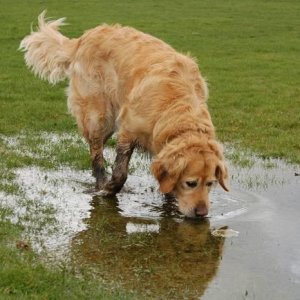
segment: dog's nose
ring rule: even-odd
[[[205,217],[208,213],[208,208],[204,205],[198,205],[195,209],[195,216],[198,217]]]

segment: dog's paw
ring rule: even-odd
[[[105,189],[105,185],[103,184],[97,184],[95,187],[89,188],[83,191],[83,193],[87,194],[96,195],[100,195],[101,193],[105,194],[104,193],[108,194],[109,192]]]
[[[109,191],[105,189],[101,189],[103,190],[99,190],[93,193],[94,195],[104,197],[114,196],[115,194],[110,191]]]
[[[94,188],[96,187],[92,188],[86,189],[82,192],[85,194],[89,194],[93,195],[101,190],[98,188]]]

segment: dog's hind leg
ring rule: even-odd
[[[83,134],[89,145],[92,168],[92,173],[96,180],[95,188],[87,191],[88,192],[95,192],[101,190],[105,184],[107,180],[105,168],[105,160],[103,154],[104,145],[108,138],[112,135],[113,131],[107,124],[106,119],[99,114],[97,114],[97,117],[92,118],[90,115],[85,118]]]
[[[96,137],[91,143],[90,146],[90,151],[92,163],[93,176],[97,179],[96,180],[95,190],[101,190],[104,186],[107,181],[106,173],[105,168],[105,160],[103,156],[103,149],[105,144],[108,139],[112,136],[113,132],[106,132],[103,136],[104,138],[97,139]]]
[[[129,162],[132,154],[136,145],[135,140],[131,139],[130,136],[124,133],[120,133],[118,139],[116,150],[117,154],[113,168],[112,175],[111,179],[105,184],[103,189],[100,193],[104,196],[114,195],[119,192],[122,188],[127,179]]]
[[[96,179],[96,183],[95,188],[85,191],[88,192],[95,192],[101,190],[106,182],[105,161],[103,155],[103,151],[105,142],[112,134],[114,130],[114,114],[110,108],[109,101],[106,100],[101,93],[97,93],[94,95],[90,95],[87,97],[82,97],[81,94],[87,93],[88,87],[85,86],[85,79],[80,77],[79,78],[75,78],[71,83],[68,92],[68,106],[71,113],[75,118],[80,131],[89,145],[92,168],[93,175]]]
[[[95,138],[89,143],[90,145],[90,152],[92,164],[92,168],[93,176],[95,177],[96,181],[95,190],[100,190],[104,185],[106,181],[105,163],[103,155],[103,141],[104,140]]]

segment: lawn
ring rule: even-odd
[[[64,89],[66,83],[53,87],[33,76],[25,67],[21,53],[16,51],[20,41],[30,30],[30,24],[36,22],[36,16],[47,7],[49,16],[57,17],[66,16],[70,26],[63,27],[63,33],[71,37],[80,36],[85,30],[103,22],[130,25],[163,39],[182,52],[189,52],[198,59],[203,75],[207,78],[210,88],[209,106],[218,135],[222,141],[233,144],[243,150],[251,150],[264,157],[280,157],[293,162],[300,162],[300,114],[300,62],[299,57],[300,41],[299,37],[300,23],[298,16],[299,2],[295,1],[185,1],[172,1],[171,6],[169,1],[125,1],[112,3],[111,1],[90,1],[86,3],[78,1],[49,1],[45,2],[27,1],[17,1],[9,2],[1,0],[1,18],[0,113],[0,131],[5,134],[14,134],[22,131],[76,131],[74,123],[67,113]]]
[[[54,152],[56,159],[51,162],[36,158],[16,155],[4,142],[5,138],[23,135],[24,146],[34,151],[40,151],[35,137],[44,132],[73,134],[77,132],[75,121],[68,115],[65,95],[66,81],[54,87],[36,78],[25,66],[22,53],[17,50],[21,39],[30,32],[30,23],[36,24],[38,14],[47,7],[49,17],[67,17],[67,21],[70,25],[62,28],[62,32],[69,37],[79,37],[85,30],[102,23],[119,23],[132,26],[163,39],[179,51],[191,53],[198,61],[203,74],[208,79],[210,91],[209,107],[219,139],[227,145],[233,146],[238,151],[254,153],[262,157],[277,157],[293,163],[300,163],[300,58],[300,21],[299,14],[300,4],[298,0],[274,1],[245,0],[161,1],[132,0],[120,1],[80,1],[54,0],[48,1],[18,0],[10,1],[0,0],[0,57],[0,192],[17,193],[17,187],[9,182],[14,176],[14,168],[35,165],[47,168],[54,168],[61,164],[70,164],[76,168],[83,169],[89,168],[88,150],[81,146],[70,147],[69,154]],[[0,227],[0,243],[1,265],[5,260],[5,268],[0,271],[0,298],[7,297],[38,299],[89,298],[126,297],[117,291],[110,292],[104,291],[86,275],[79,279],[69,270],[61,268],[55,271],[49,270],[42,265],[38,257],[28,251],[21,251],[13,247],[22,229],[7,222],[3,211]],[[73,294],[66,295],[65,290],[73,290]]]

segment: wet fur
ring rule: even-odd
[[[96,188],[106,194],[114,194],[120,191],[127,178],[128,165],[132,152],[137,145],[152,153],[154,158],[151,170],[160,184],[160,188],[163,193],[173,193],[178,197],[180,210],[188,216],[195,216],[195,210],[208,210],[208,193],[200,192],[206,188],[200,186],[192,193],[183,191],[182,186],[190,171],[195,160],[201,162],[197,170],[193,170],[194,174],[204,186],[206,178],[217,179],[226,191],[227,172],[223,158],[222,149],[215,139],[215,132],[207,107],[208,89],[205,81],[201,75],[195,60],[188,55],[184,55],[177,52],[163,41],[129,27],[102,25],[87,31],[78,39],[69,39],[58,32],[59,26],[64,25],[64,19],[45,21],[45,11],[39,17],[39,28],[21,41],[20,49],[24,51],[27,65],[36,74],[54,84],[69,77],[68,101],[69,110],[76,120],[80,130],[89,144],[94,174],[96,178]],[[111,180],[107,182],[104,169],[103,146],[114,131],[118,131],[117,156]]]

